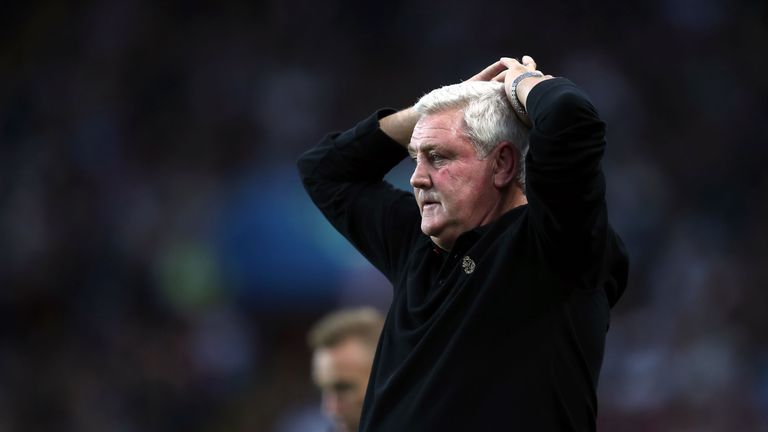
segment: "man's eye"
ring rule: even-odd
[[[351,383],[337,383],[332,386],[333,391],[337,393],[344,393],[352,391],[354,389],[354,385]]]

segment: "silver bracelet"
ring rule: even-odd
[[[513,109],[520,120],[529,127],[532,125],[527,112],[519,100],[517,94],[517,85],[523,80],[530,77],[541,77],[545,75],[538,71],[528,71],[521,74],[514,79],[511,85],[509,98]]]

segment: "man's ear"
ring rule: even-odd
[[[498,144],[492,153],[494,156],[494,162],[493,179],[494,185],[498,188],[503,188],[514,182],[518,171],[519,159],[512,143],[507,141],[503,141]]]

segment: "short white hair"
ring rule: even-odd
[[[517,180],[521,186],[525,186],[525,165],[524,161],[528,148],[528,141],[530,129],[517,118],[505,93],[503,83],[492,81],[468,81],[446,86],[434,90],[420,98],[413,108],[422,116],[454,109],[462,110],[464,115],[464,131],[475,147],[479,158],[484,159],[500,142],[509,141],[517,151],[518,165]]]

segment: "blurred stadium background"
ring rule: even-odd
[[[304,195],[294,168],[295,158],[328,131],[345,129],[380,106],[405,107],[430,89],[468,77],[502,55],[531,54],[545,72],[569,77],[589,91],[609,126],[609,148],[604,165],[609,177],[609,205],[613,222],[626,241],[632,257],[631,286],[614,314],[600,386],[600,431],[768,431],[768,173],[768,3],[718,0],[578,1],[287,1],[152,2],[147,0],[3,2],[0,27],[0,431],[311,431],[318,426],[318,392],[311,386],[304,332],[317,317],[338,306],[369,304],[385,310],[390,296],[387,282],[331,229]],[[407,163],[391,177],[396,184],[407,185]]]

